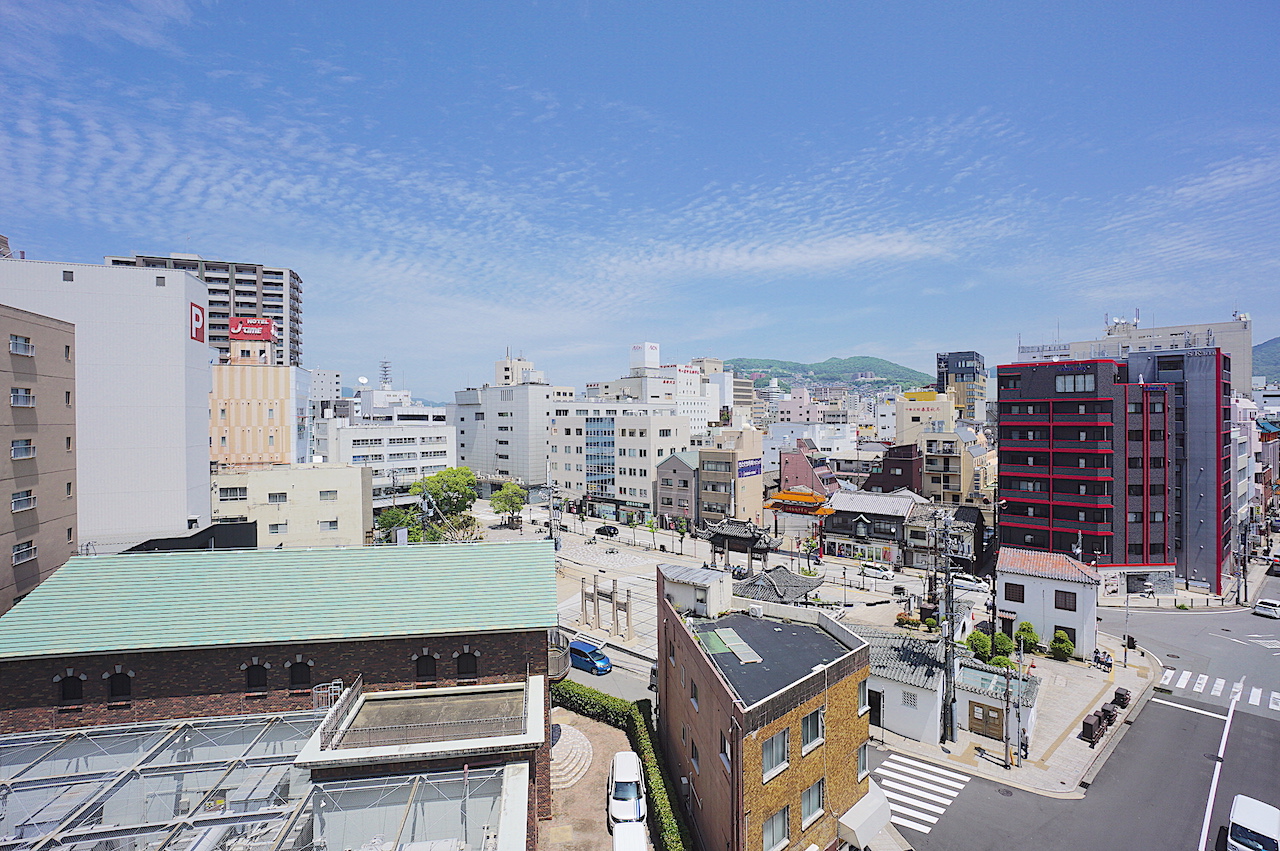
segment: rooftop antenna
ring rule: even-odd
[[[380,382],[379,389],[384,390],[390,390],[392,387],[392,378],[390,361],[383,359],[380,363]]]

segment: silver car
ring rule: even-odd
[[[989,584],[975,576],[965,573],[953,573],[950,577],[951,584],[958,590],[973,591],[986,591],[990,590]]]

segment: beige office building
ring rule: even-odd
[[[223,466],[212,477],[214,521],[222,523],[257,521],[259,547],[321,547],[362,546],[371,542],[374,523],[372,501],[373,470],[342,464],[284,464],[268,467]]]
[[[75,554],[77,543],[77,493],[75,441],[75,337],[73,324],[0,304],[0,339],[8,337],[8,354],[0,363],[0,371],[9,390],[9,403],[0,413],[0,433],[9,450],[0,461],[0,494],[10,494],[9,513],[0,512],[0,553],[9,553],[9,561],[0,560],[0,614],[6,611]]]
[[[210,395],[210,460],[220,464],[258,464],[302,463],[309,460],[310,444],[309,409],[310,377],[306,370],[295,367],[253,363],[213,364],[212,371],[213,390]]]

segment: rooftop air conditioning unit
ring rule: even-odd
[[[748,613],[750,617],[759,618],[763,617],[763,607],[759,605],[750,605],[748,609]]]

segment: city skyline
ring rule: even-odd
[[[1141,314],[1145,326],[1228,321],[1235,309],[1253,315],[1255,343],[1280,335],[1274,286],[1280,178],[1275,88],[1280,69],[1268,42],[1280,12],[1265,4],[1120,7],[1091,3],[1059,9],[733,5],[610,7],[586,3],[398,8],[394,19],[339,4],[255,8],[171,3],[54,2],[0,7],[10,44],[0,63],[1,232],[31,259],[102,263],[105,255],[188,253],[295,268],[304,280],[305,367],[341,370],[346,385],[390,359],[397,385],[438,401],[490,379],[491,364],[508,348],[533,360],[553,383],[579,386],[626,373],[626,346],[646,339],[661,343],[666,363],[704,355],[814,361],[857,355],[879,357],[930,373],[935,351],[978,349],[991,365],[1016,360],[1017,345],[1097,337],[1107,316]]]

